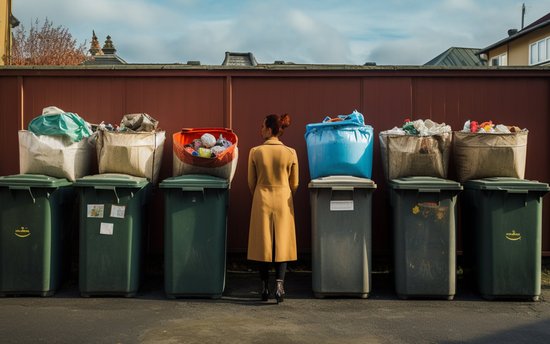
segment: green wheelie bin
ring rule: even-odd
[[[129,175],[112,173],[87,176],[76,180],[74,184],[79,194],[80,201],[79,220],[79,287],[81,296],[88,297],[94,295],[119,295],[127,297],[135,296],[139,288],[142,273],[141,269],[143,250],[144,237],[147,226],[147,207],[151,192],[151,184],[144,178]]]
[[[457,182],[440,178],[419,176],[394,179],[389,181],[393,223],[394,243],[394,265],[396,294],[403,299],[414,297],[424,297],[453,299],[456,291],[456,245],[455,241],[456,223],[456,208],[457,194],[462,190],[462,186]]]
[[[166,296],[170,298],[183,297],[195,297],[218,298],[222,295],[225,284],[226,258],[226,223],[228,203],[228,180],[207,175],[184,175],[176,177],[169,178],[160,183],[159,187],[164,189],[165,210],[164,221],[164,253],[165,290]]]
[[[0,295],[32,295],[49,296],[53,295],[60,285],[64,266],[68,266],[64,260],[67,256],[64,243],[69,233],[74,208],[75,196],[70,182],[66,180],[43,175],[22,174],[0,177]]]
[[[466,244],[472,244],[479,291],[484,299],[511,298],[521,298],[538,300],[541,292],[542,198],[550,189],[548,184],[534,181],[512,178],[499,177],[473,180],[464,183],[464,191],[461,197],[461,220],[465,236],[470,239]]]

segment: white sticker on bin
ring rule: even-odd
[[[354,209],[354,201],[352,200],[331,200],[330,203],[330,211],[353,211]]]
[[[101,223],[100,228],[100,234],[107,235],[113,235],[114,224],[112,223]]]
[[[87,207],[87,217],[90,218],[103,218],[104,216],[104,205],[102,204],[88,204]]]
[[[114,218],[124,218],[125,214],[125,206],[123,206],[111,205],[111,209],[110,216]]]

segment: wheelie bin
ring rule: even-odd
[[[225,285],[226,257],[226,230],[228,199],[228,180],[208,175],[184,175],[166,179],[160,183],[159,187],[164,189],[165,211],[164,216],[164,252],[165,290],[166,296],[170,298],[183,297],[195,297],[218,298],[222,295]]]
[[[315,297],[321,298],[329,296],[346,296],[367,298],[371,288],[371,244],[372,194],[376,187],[375,183],[369,179],[345,175],[324,177],[311,180],[309,184],[312,228],[312,287]]]
[[[73,213],[75,198],[71,183],[66,180],[43,175],[22,174],[0,177],[0,295],[29,295],[50,296],[54,294],[60,285],[64,266],[68,266],[67,262],[63,261],[66,257],[64,243],[68,233],[70,222],[74,217]]]
[[[541,248],[542,198],[550,189],[548,184],[535,181],[504,177],[473,180],[464,183],[464,191],[461,197],[461,219],[465,233],[473,242],[474,248],[475,266],[479,291],[482,297],[486,299],[511,298],[539,299],[541,292]]]
[[[127,297],[135,296],[139,288],[142,273],[141,269],[143,237],[147,227],[147,206],[151,192],[151,184],[144,178],[129,175],[112,173],[87,176],[76,180],[75,186],[79,194],[80,201],[79,220],[79,287],[81,296],[88,297],[94,295],[119,295]]]
[[[457,194],[463,189],[459,182],[433,177],[406,177],[389,181],[392,211],[394,242],[394,265],[396,294],[401,298],[420,297],[445,298],[452,300],[456,291],[456,207]]]

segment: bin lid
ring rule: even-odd
[[[159,185],[160,188],[182,188],[186,187],[209,188],[228,188],[229,183],[227,179],[217,177],[208,175],[191,174],[185,175],[168,178],[162,181]]]
[[[146,178],[133,176],[132,175],[113,173],[104,173],[106,174],[101,174],[86,176],[82,178],[77,179],[74,184],[75,186],[82,187],[110,186],[128,188],[142,188],[146,186],[149,182]]]
[[[413,177],[406,177],[397,179],[393,179],[389,181],[389,186],[394,189],[418,190],[419,189],[430,191],[445,190],[462,190],[462,187],[460,183],[455,181],[435,177],[423,176],[415,176]]]
[[[357,188],[376,189],[376,185],[373,181],[369,179],[346,175],[333,175],[319,178],[311,180],[307,187],[312,188],[336,188],[340,187],[349,188]]]
[[[58,178],[45,175],[35,174],[20,174],[14,175],[4,176],[0,177],[0,186],[8,187],[13,186],[35,187],[54,188],[69,186],[73,184],[64,178]]]
[[[549,184],[536,181],[507,177],[495,177],[491,178],[487,178],[468,181],[464,183],[464,187],[469,189],[490,190],[515,191],[535,191],[546,192],[550,191]]]

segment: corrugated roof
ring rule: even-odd
[[[492,49],[500,46],[510,41],[514,40],[531,32],[550,25],[550,12],[537,20],[516,33],[493,44],[485,48],[484,48],[477,52],[479,54],[486,53]]]
[[[481,49],[475,48],[470,48],[452,47],[447,50],[423,65],[428,66],[482,66],[486,65],[485,61],[481,60],[476,53]]]

